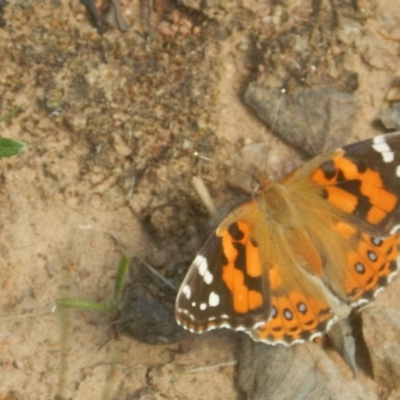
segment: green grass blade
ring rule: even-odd
[[[74,308],[84,310],[93,310],[110,313],[114,311],[112,310],[111,310],[109,306],[99,303],[87,300],[71,298],[62,298],[57,300],[57,304],[59,307]]]
[[[16,140],[4,138],[0,138],[0,158],[3,157],[7,157],[15,155],[20,153],[24,151],[27,147],[27,146],[24,142]]]
[[[123,293],[129,274],[129,267],[130,261],[128,257],[124,255],[121,259],[119,265],[116,278],[115,284],[114,297],[112,302],[113,306],[119,309]]]

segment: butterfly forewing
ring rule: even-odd
[[[323,198],[329,203],[336,207],[339,215],[364,231],[376,236],[386,237],[400,224],[400,133],[395,133],[355,143],[347,146],[323,157],[323,161],[319,165],[315,165],[316,158],[298,169],[307,170],[313,182],[321,188]],[[295,179],[296,172],[292,177]]]
[[[243,330],[255,328],[266,321],[270,317],[271,309],[270,299],[268,291],[268,279],[263,271],[257,245],[252,239],[250,235],[249,225],[243,221],[239,221],[231,223],[228,221],[223,223],[209,239],[196,257],[189,269],[188,273],[181,286],[176,303],[176,319],[184,327],[193,332],[200,332],[221,327]]]

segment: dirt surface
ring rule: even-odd
[[[105,302],[112,296],[118,262],[123,254],[142,257],[177,288],[194,256],[215,225],[191,185],[193,175],[202,176],[222,216],[243,198],[227,184],[239,174],[231,168],[236,157],[245,162],[239,150],[245,145],[269,142],[268,165],[279,176],[309,157],[304,150],[288,146],[269,130],[241,100],[249,82],[278,89],[286,87],[287,93],[326,86],[356,96],[357,110],[349,125],[345,143],[371,137],[385,131],[376,118],[383,107],[389,107],[384,98],[400,73],[400,3],[392,1],[254,1],[189,2],[179,6],[159,0],[149,14],[148,3],[121,1],[120,12],[131,28],[125,32],[111,26],[101,35],[93,24],[91,15],[80,1],[20,1],[8,3],[0,13],[6,25],[0,29],[0,116],[21,104],[24,111],[0,127],[0,135],[25,141],[30,146],[23,155],[0,160],[0,349],[0,399],[234,399],[253,395],[241,393],[237,386],[241,336],[224,330],[199,336],[187,334],[176,343],[148,344],[114,332],[111,317],[91,311],[53,311],[56,299],[67,296]],[[345,389],[351,398],[400,398],[400,386],[381,369],[374,381],[371,369],[363,368],[355,382],[351,371],[339,355],[328,346],[322,357],[320,348],[310,355],[333,373],[322,373],[330,389],[309,398],[342,398]],[[400,309],[400,279],[395,280],[374,304],[375,309]],[[168,308],[173,302],[173,292],[147,277],[141,290]],[[217,161],[211,164],[193,157],[194,150]],[[398,318],[386,318],[392,329],[400,327]],[[302,350],[293,350],[299,354],[294,365],[301,370]],[[136,260],[132,268],[148,271]],[[282,398],[276,390],[273,399]]]

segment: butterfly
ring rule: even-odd
[[[289,345],[306,342],[325,334],[338,319],[337,306],[355,307],[374,299],[398,272],[400,239],[400,132],[380,136],[351,144],[310,160],[279,181],[262,179],[251,200],[235,208],[220,224],[193,261],[177,295],[175,310],[177,322],[189,331],[199,333],[217,328],[227,328],[248,333],[254,340],[272,344]]]

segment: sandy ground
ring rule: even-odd
[[[203,11],[196,1],[179,8],[162,0],[155,3],[156,9],[148,19],[146,3],[121,1],[121,13],[131,27],[126,33],[111,27],[102,35],[96,30],[84,5],[77,1],[32,1],[9,1],[2,14],[7,26],[0,29],[0,115],[21,104],[24,110],[9,122],[0,125],[0,135],[25,141],[30,146],[23,155],[0,160],[0,349],[0,399],[234,399],[253,396],[241,394],[237,384],[237,366],[240,361],[240,336],[222,330],[201,336],[187,335],[176,343],[153,345],[114,332],[111,317],[92,311],[54,311],[55,300],[66,296],[105,302],[112,297],[117,266],[122,254],[146,260],[177,287],[196,252],[215,225],[198,198],[190,181],[195,174],[203,177],[222,215],[242,198],[226,184],[235,155],[243,145],[269,141],[270,131],[242,102],[243,92],[251,80],[290,90],[302,86],[328,85],[351,92],[357,99],[357,112],[346,136],[346,143],[384,132],[376,118],[385,105],[385,96],[400,73],[400,5],[392,1],[320,2],[319,25],[335,32],[335,46],[315,46],[310,23],[317,25],[311,2],[288,0],[280,4],[252,1],[203,3]],[[273,138],[270,162],[283,173],[308,156]],[[375,379],[366,371],[358,380],[368,395],[359,398],[400,398],[400,388]],[[399,305],[400,280],[395,281],[378,299],[376,309]],[[147,277],[143,284],[147,292],[171,306],[174,295]],[[326,353],[348,379],[353,379],[350,370],[332,349]],[[306,68],[309,73],[296,75],[289,67],[300,53],[309,55],[300,60],[300,70]],[[218,163],[200,162],[192,156],[195,149]],[[357,76],[355,88],[346,70]],[[147,270],[141,263],[135,262],[134,269]]]

